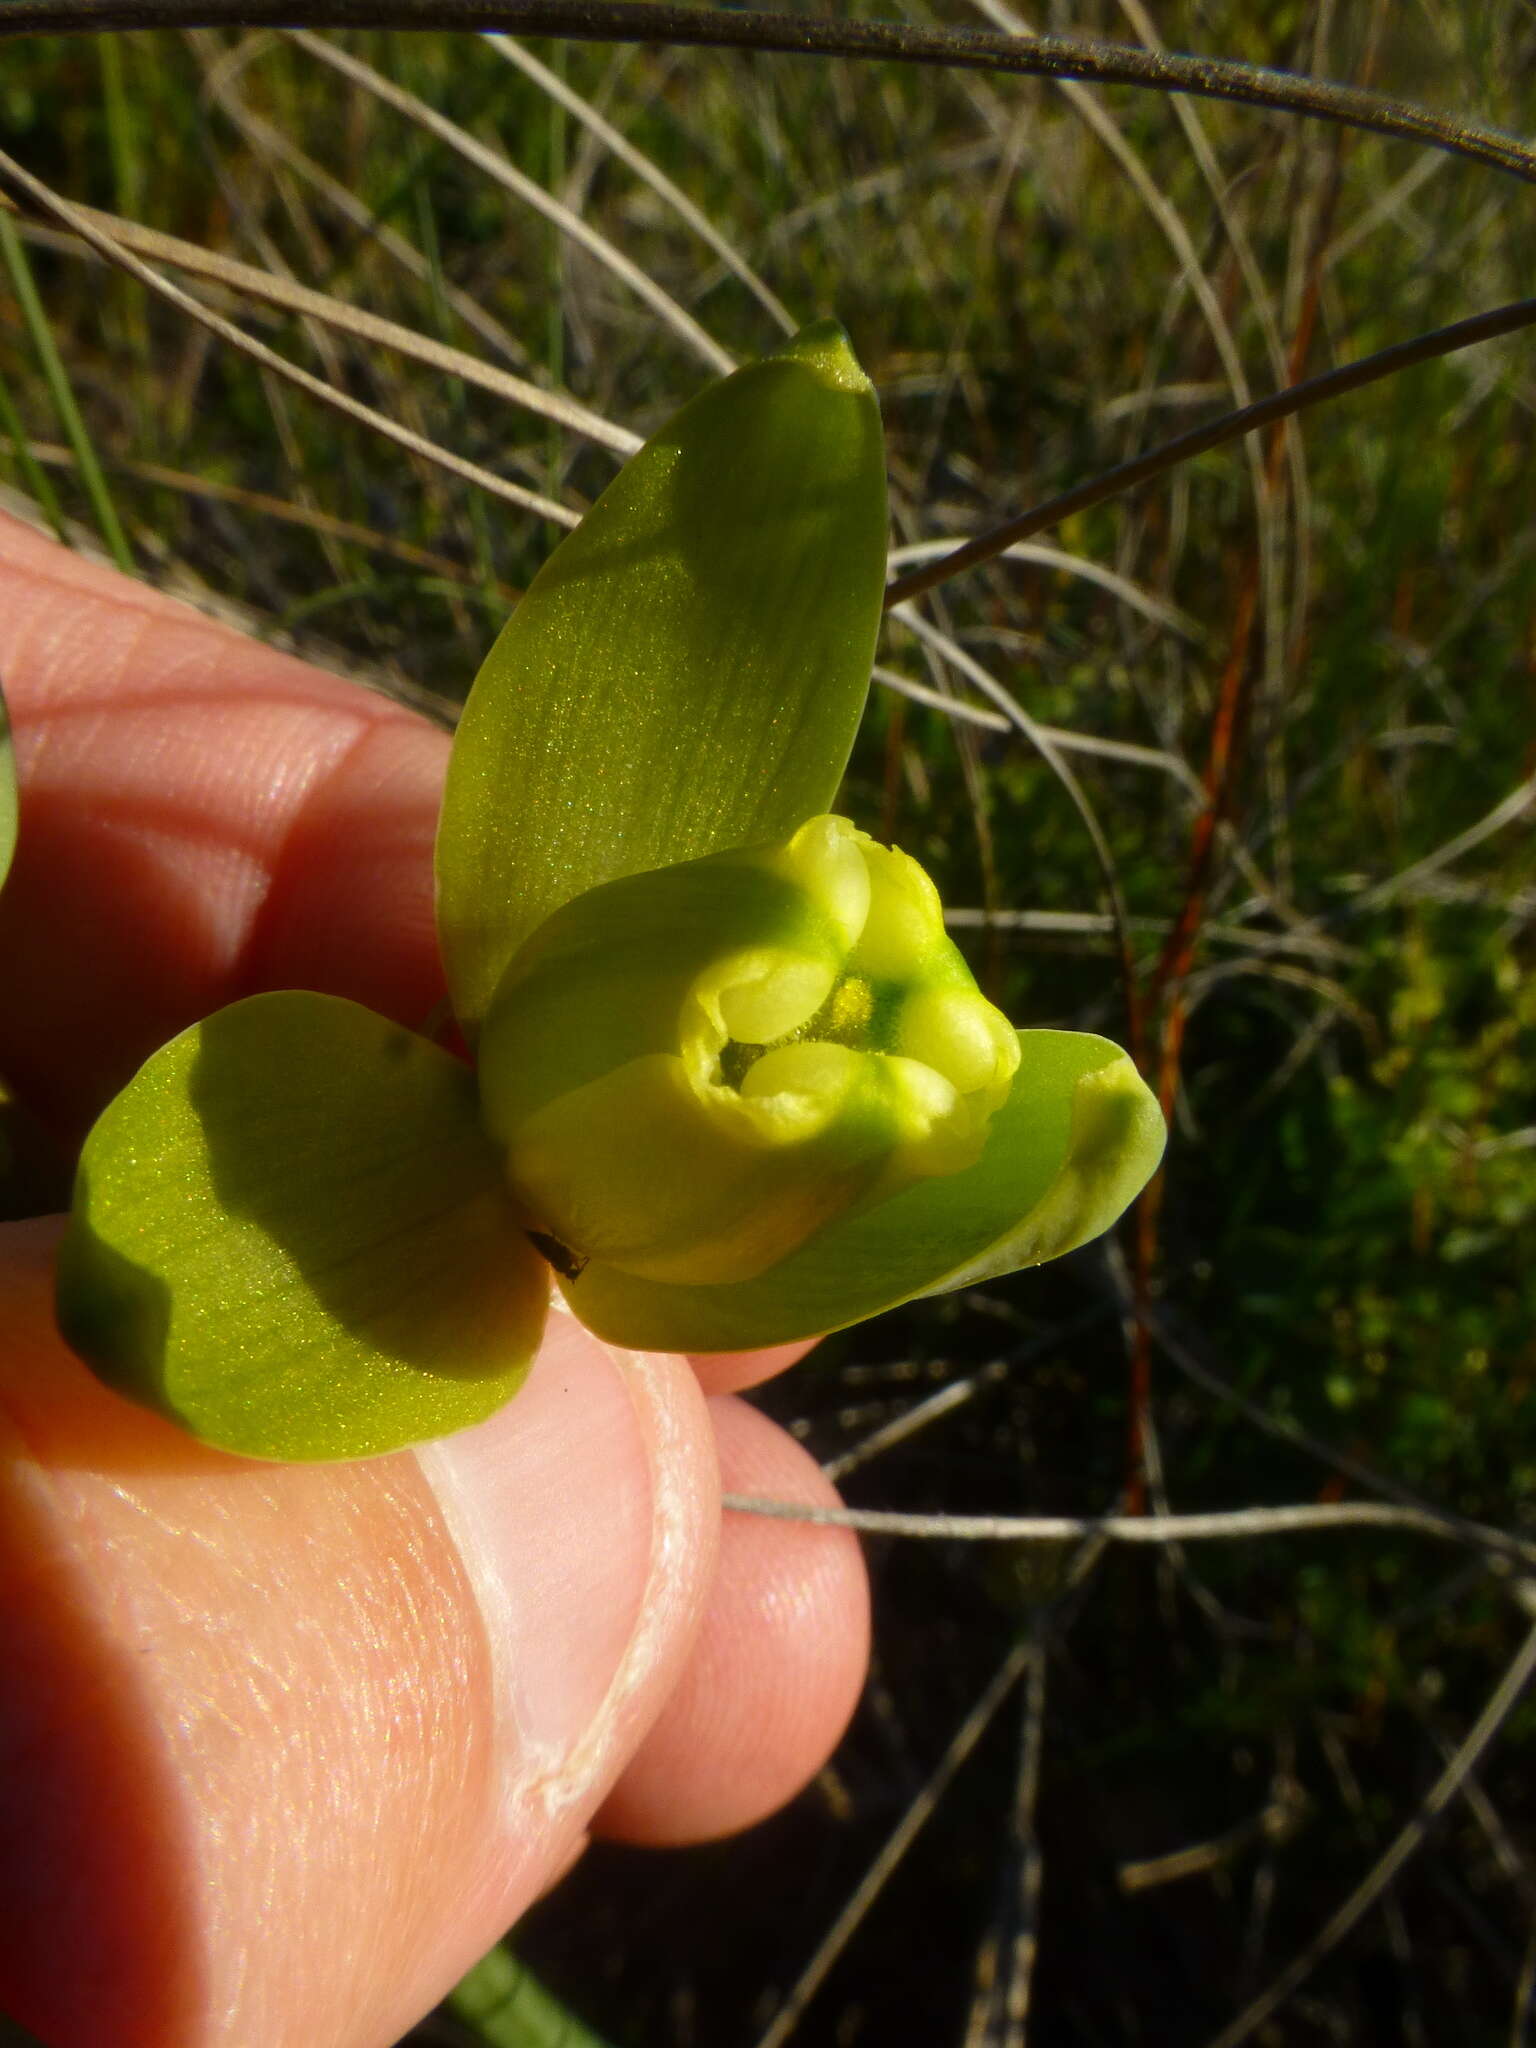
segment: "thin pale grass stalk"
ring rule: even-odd
[[[1533,1922],[1527,1941],[1516,1991],[1510,2029],[1510,2048],[1528,2048],[1532,2038],[1533,2021],[1536,2017],[1536,1921]]]
[[[1265,469],[1266,489],[1278,498],[1285,475],[1292,485],[1293,578],[1288,615],[1266,616],[1258,694],[1265,711],[1260,735],[1271,863],[1286,899],[1293,897],[1295,868],[1290,826],[1292,804],[1286,751],[1288,676],[1299,682],[1303,651],[1310,628],[1310,575],[1312,528],[1304,464],[1298,465],[1303,439],[1300,423],[1275,428]],[[1324,254],[1343,187],[1343,171],[1349,147],[1358,138],[1345,129],[1299,131],[1296,138],[1296,182],[1306,182],[1305,203],[1291,211],[1289,274],[1281,305],[1289,345],[1277,382],[1292,384],[1304,374],[1317,335],[1326,270]],[[1314,14],[1314,53],[1321,62],[1334,7],[1331,0]],[[1372,33],[1362,62],[1369,73],[1379,37]],[[1380,28],[1379,4],[1373,28]]]
[[[958,177],[989,164],[995,158],[995,144],[989,141],[961,145],[939,152],[920,166],[906,163],[869,173],[778,215],[765,232],[766,245],[776,248],[793,241],[804,229],[847,210],[865,207],[873,202],[902,195],[918,180]]]
[[[1059,81],[1061,94],[1117,164],[1178,261],[1180,282],[1195,296],[1237,407],[1251,403],[1250,387],[1233,331],[1184,221],[1096,93],[1079,81]],[[1254,508],[1265,601],[1266,634],[1276,629],[1276,608],[1280,602],[1279,541],[1272,495],[1266,490],[1261,452],[1254,443],[1244,442],[1244,456]],[[1016,36],[1034,34],[1025,19],[1002,0],[972,0],[972,4],[998,27]]]
[[[1536,298],[1512,302],[1432,331],[1291,386],[1252,405],[1186,433],[1042,503],[979,536],[941,560],[894,580],[886,590],[886,607],[894,607],[1082,511],[1145,483],[1199,454],[1275,424],[1316,405],[1390,377],[1407,368],[1536,324]]]
[[[784,334],[791,335],[802,325],[708,217],[649,156],[635,146],[585,99],[516,40],[503,34],[487,33],[485,42],[570,114],[667,204],[691,231],[704,241],[727,271],[745,286]]]
[[[282,130],[252,110],[235,90],[236,58],[246,57],[246,49],[226,51],[209,37],[194,33],[193,46],[204,65],[205,90],[248,145],[281,166],[316,192],[323,201],[363,238],[418,282],[427,282],[429,265],[409,240],[374,213],[348,186],[300,150]],[[443,291],[456,317],[483,342],[509,361],[525,367],[529,361],[528,350],[469,293],[445,282]],[[247,44],[257,45],[260,39],[252,36]]]
[[[1298,1988],[1382,1898],[1417,1851],[1503,1728],[1536,1672],[1536,1629],[1534,1625],[1464,1740],[1414,1814],[1372,1869],[1308,1944],[1243,2012],[1207,2044],[1207,2048],[1238,2048],[1288,2002]],[[1536,1610],[1536,1594],[1526,1587],[1526,1611]]]
[[[1036,721],[1035,729],[1064,752],[1075,752],[1128,765],[1148,768],[1172,776],[1196,803],[1204,804],[1204,789],[1187,762],[1167,750],[1086,734]],[[879,663],[872,670],[873,679],[905,699],[939,711],[951,718],[995,733],[1016,731],[1016,720],[925,685]]]
[[[25,250],[9,210],[0,205],[0,251],[53,407],[76,459],[78,470],[101,535],[116,565],[131,576],[136,566],[97,453],[82,415],[50,325],[40,299]]]
[[[492,31],[584,41],[658,44],[767,51],[810,58],[832,56],[1115,84],[1224,100],[1329,121],[1420,144],[1536,182],[1536,147],[1498,129],[1371,92],[1229,59],[1153,52],[1093,37],[1056,34],[1025,38],[923,24],[856,21],[662,4],[662,0],[305,0],[304,17],[317,28]],[[110,28],[289,26],[293,0],[8,0],[0,13],[0,35],[28,33],[81,34]]]
[[[1172,411],[1197,408],[1221,397],[1224,386],[1217,381],[1205,381],[1144,385],[1138,390],[1119,394],[1096,408],[1094,416],[1098,422],[1106,426],[1136,415],[1164,409]]]
[[[1012,722],[1001,714],[918,682],[883,664],[876,663],[872,670],[872,679],[898,696],[938,711],[951,719],[995,732],[1013,732]]]
[[[994,834],[987,799],[985,771],[974,729],[964,721],[953,728],[954,743],[978,858],[982,899],[989,909],[1000,905],[1000,886]],[[947,650],[959,646],[952,632],[947,631],[946,602],[942,595],[934,604],[939,616],[928,632],[917,635],[919,649],[929,669],[933,687],[942,695],[951,692],[951,668],[959,667],[964,674],[963,663],[951,663]],[[900,707],[888,730],[885,796],[882,824],[886,836],[897,837],[896,795],[899,790],[899,750],[904,743],[905,722],[904,707]],[[1001,956],[988,934],[985,942],[987,955],[980,967],[981,985],[996,995]],[[892,489],[892,516],[897,532],[908,533],[917,517],[904,492]],[[904,231],[910,240],[916,230],[904,222]]]
[[[306,473],[308,468],[302,438],[294,423],[288,386],[263,365],[256,372],[283,461],[284,472],[291,477],[299,503],[318,510],[313,487]],[[340,586],[351,572],[344,549],[330,535],[319,535],[321,552],[334,586]],[[316,349],[322,368],[330,370],[326,381],[334,385],[340,383],[339,366],[329,335],[322,338],[315,333],[312,322],[302,323],[312,346],[321,343]]]
[[[950,634],[943,631],[910,605],[888,606],[893,618],[960,673],[995,704],[1009,727],[1029,741],[1065,788],[1083,818],[1112,893],[1118,896],[1120,887],[1106,839],[1072,772],[1061,762],[1052,735],[1021,706],[1016,697]]]
[[[1477,1775],[1469,1772],[1461,1787],[1463,1798],[1503,1877],[1520,1896],[1525,1909],[1536,1924],[1536,1866],[1513,1838]],[[1423,1699],[1410,1694],[1410,1700],[1445,1766],[1454,1759],[1455,1745],[1429,1720]]]
[[[1170,1883],[1218,1871],[1261,1842],[1283,1840],[1294,1832],[1305,1803],[1296,1797],[1279,1796],[1269,1799],[1268,1803],[1255,1814],[1210,1839],[1156,1856],[1120,1863],[1116,1873],[1120,1890],[1127,1895],[1142,1893]]]
[[[1198,804],[1206,801],[1203,787],[1187,761],[1165,749],[1106,738],[1036,721],[1033,730],[1064,752],[1074,752],[1127,765],[1148,768],[1172,777]],[[941,711],[954,719],[996,732],[1017,730],[1017,720],[929,688],[885,667],[876,666],[873,678],[907,699]]]
[[[427,281],[432,312],[439,339],[446,347],[453,329],[452,314],[447,301],[435,212],[425,183],[418,183],[414,189],[420,238],[428,266]],[[494,551],[488,509],[483,498],[476,494],[466,508],[479,585],[487,592],[495,585]],[[468,392],[463,378],[449,378],[444,394],[453,439],[466,440],[469,421]],[[551,489],[559,488],[558,464],[551,463],[549,477]]]
[[[956,1732],[937,1765],[850,1896],[755,2048],[784,2048],[813,1997],[947,1792],[949,1786],[1036,1655],[1044,1656],[1048,1638],[1040,1617],[1031,1635],[1016,1642]],[[1079,1543],[1062,1572],[1058,1592],[1051,1608],[1053,1636],[1064,1636],[1081,1610],[1084,1592],[1110,1547],[1096,1527]]]
[[[499,153],[482,143],[419,98],[321,36],[297,29],[286,32],[290,41],[436,137],[482,173],[542,216],[631,290],[717,376],[735,369],[735,359],[655,282],[602,235]]]
[[[471,579],[463,564],[352,521],[263,493],[136,459],[112,459],[110,466],[116,473],[187,496],[203,498],[288,523],[382,555],[451,582],[471,583]],[[46,467],[74,468],[73,452],[61,444],[33,441],[25,444],[44,476]],[[500,585],[495,594],[510,607],[518,595],[510,586]]]
[[[1184,134],[1244,282],[1275,381],[1280,382],[1286,377],[1286,352],[1271,294],[1249,237],[1233,201],[1229,181],[1219,164],[1204,125],[1195,109],[1183,95],[1170,97],[1170,110]],[[1168,53],[1142,0],[1118,0],[1118,4],[1143,47],[1154,54]],[[1301,475],[1293,471],[1293,485],[1301,502],[1305,500],[1304,461],[1298,456]]]
[[[75,203],[74,214],[125,248],[279,310],[315,320],[353,338],[389,350],[486,391],[527,412],[595,442],[623,458],[634,453],[642,438],[560,393],[548,391],[439,340],[287,278],[129,220]],[[54,245],[82,254],[77,237]]]
[[[420,437],[372,408],[337,391],[226,320],[141,261],[133,252],[85,218],[80,211],[0,150],[0,185],[6,184],[95,249],[97,253],[236,349],[336,410],[370,428],[410,452],[509,503],[553,523],[571,528],[578,523],[577,514]]]
[[[1341,1013],[1338,1009],[1325,1009],[1298,1031],[1286,1053],[1249,1094],[1235,1120],[1237,1126],[1252,1123],[1321,1050],[1339,1021]]]
[[[1021,100],[1007,107],[983,80],[968,79],[969,95],[995,135],[988,194],[980,203],[980,223],[970,231],[978,246],[977,287],[966,292],[956,309],[944,346],[935,404],[928,408],[922,443],[910,466],[916,479],[930,479],[942,457],[946,442],[956,438],[948,432],[948,414],[957,395],[964,397],[973,422],[982,423],[986,405],[975,396],[972,338],[982,311],[980,285],[1009,199],[1019,182],[1020,166],[1035,129],[1031,108]],[[936,277],[927,293],[935,304],[942,302],[942,285]],[[901,224],[908,239],[916,239],[915,223],[909,228],[905,213]]]
[[[1034,1642],[1025,1639],[1012,1648],[955,1733],[940,1760],[846,1902],[756,2044],[756,2048],[785,2048],[816,1992],[942,1800],[956,1774],[969,1757],[1036,1654]]]
[[[1095,1536],[1109,1542],[1163,1546],[1202,1541],[1238,1541],[1347,1528],[1399,1529],[1479,1548],[1527,1569],[1536,1569],[1536,1546],[1493,1527],[1423,1509],[1378,1502],[1325,1502],[1207,1512],[1094,1517],[1048,1516],[997,1516],[816,1507],[753,1496],[726,1494],[722,1503],[732,1511],[857,1530],[863,1533],[935,1541],[1060,1543]]]
[[[1021,562],[1072,576],[1101,588],[1144,617],[1196,642],[1206,638],[1206,630],[1200,622],[1176,605],[1106,565],[1046,544],[1026,542],[1008,548],[999,559]],[[890,556],[890,568],[897,570],[953,553],[964,542],[948,537],[936,537],[895,547]]]
[[[235,172],[222,154],[214,158],[212,168],[232,229],[258,256],[262,270],[279,281],[297,282],[268,225],[269,198],[282,207],[311,271],[323,274],[327,259],[326,244],[310,213],[306,193],[280,168],[262,162],[263,179],[252,179],[246,166]],[[265,366],[257,374],[297,502],[311,510],[321,509],[302,437],[295,423],[287,387]],[[345,355],[329,325],[301,312],[298,325],[325,383],[339,389],[346,385]],[[366,600],[378,597],[365,576],[358,578],[345,551],[335,538],[321,531],[319,538],[335,604],[344,590]],[[404,426],[421,434],[424,422],[410,390],[398,387],[390,409]],[[438,478],[429,479],[430,523],[439,530],[452,524],[452,508]],[[296,622],[287,608],[278,608],[281,631]],[[470,497],[471,509],[485,505],[477,492]]]
[[[1044,1860],[1035,1818],[1043,1766],[1047,1660],[1043,1635],[1038,1630],[1025,1680],[1019,1765],[1012,1815],[1012,1833],[1018,1873],[1016,1921],[1004,1991],[1002,2048],[1025,2048],[1032,1997],[1033,1972],[1037,1953]]]
[[[1042,1631],[1037,1631],[1021,1700],[1019,1749],[1005,1855],[1008,1876],[991,1927],[977,1955],[972,1977],[976,1986],[970,2018],[962,2048],[1025,2048],[1036,1954],[1043,1861],[1035,1820],[1043,1756],[1047,1658]]]
[[[1109,912],[1113,919],[1126,1002],[1129,1039],[1133,1058],[1141,1053],[1139,1016],[1134,999],[1134,982],[1127,909],[1112,849],[1084,789],[1054,742],[991,673],[950,636],[943,633],[910,605],[895,608],[892,615],[937,651],[990,698],[1033,747],[1061,785],[1082,822],[1099,865]]]
[[[1053,1329],[1048,1334],[1006,1356],[998,1357],[914,1403],[836,1455],[822,1461],[821,1468],[826,1477],[838,1482],[986,1391],[1007,1382],[1033,1360],[1057,1350],[1063,1342],[1101,1324],[1116,1312],[1113,1304],[1101,1303]]]
[[[1031,910],[992,911],[958,905],[945,910],[946,925],[955,930],[991,929],[1004,933],[1015,931],[1040,935],[1114,939],[1113,921],[1105,913]],[[1258,933],[1237,924],[1208,921],[1201,930],[1203,940],[1266,955],[1293,951],[1311,957],[1358,965],[1361,951],[1315,933]],[[1164,938],[1171,928],[1172,920],[1165,916],[1131,916],[1128,929],[1139,936]]]
[[[1189,973],[1183,983],[1185,1017],[1191,1018],[1216,987],[1235,978],[1253,976],[1299,988],[1350,1020],[1368,1043],[1379,1043],[1379,1028],[1373,1014],[1332,977],[1292,962],[1281,963],[1268,952],[1262,957],[1240,958],[1213,963]]]
[[[1442,154],[1420,155],[1407,171],[1366,207],[1356,219],[1330,239],[1322,254],[1323,268],[1331,270],[1360,247],[1385,224],[1401,225],[1397,218],[1411,197],[1447,166],[1449,159]]]
[[[1187,1556],[1183,1542],[1176,1535],[1156,1550],[1157,1584],[1165,1624],[1171,1637],[1177,1625],[1177,1594],[1181,1587],[1220,1636],[1227,1633],[1226,1611],[1219,1599],[1199,1578]],[[1165,1523],[1174,1516],[1166,1475],[1160,1432],[1151,1400],[1139,1420],[1140,1468],[1127,1490],[1133,1515],[1142,1509],[1135,1492],[1142,1489],[1151,1504],[1150,1515]]]
[[[1205,785],[1186,760],[1169,750],[1089,735],[1036,721],[1033,729],[1060,750],[1156,770],[1172,776],[1196,806],[1207,803]],[[1332,950],[1335,944],[1314,931],[1314,922],[1285,902],[1224,821],[1218,822],[1217,841],[1239,870],[1261,904],[1289,927],[1286,932],[1264,936],[1264,941],[1283,951],[1296,942]],[[885,665],[875,665],[872,679],[904,698],[937,710],[958,721],[996,732],[1017,730],[1017,720],[917,682]],[[1050,929],[1048,924],[1033,926],[1020,920],[1042,914],[998,911],[989,914],[997,928]],[[1127,918],[1126,929],[1153,929],[1152,922]],[[1337,947],[1337,957],[1344,957],[1352,949]],[[910,556],[916,549],[901,549],[898,555]],[[1112,917],[1107,927],[1090,927],[1118,930]],[[986,923],[988,914],[981,914],[975,922]]]
[[[1331,925],[1348,921],[1386,907],[1399,898],[1424,893],[1424,885],[1437,879],[1446,867],[1517,822],[1536,805],[1536,770],[1473,824],[1409,866],[1386,877],[1336,907],[1305,919],[1291,934],[1320,933]],[[1255,943],[1258,952],[1281,945],[1283,935],[1266,935]]]
[[[1524,816],[1536,803],[1536,772],[1532,773],[1480,819],[1421,859],[1364,891],[1348,908],[1355,915],[1387,905],[1400,894],[1411,892],[1415,885],[1436,874]]]
[[[968,1404],[984,1387],[1004,1381],[1012,1369],[1012,1361],[1001,1358],[948,1385],[875,1429],[843,1453],[822,1461],[822,1470],[830,1479],[839,1479],[906,1441],[955,1410]]]

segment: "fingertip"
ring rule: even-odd
[[[19,843],[0,909],[0,956],[25,999],[0,1009],[0,1061],[8,1080],[59,1137],[75,1138],[156,1046],[222,1004],[266,988],[309,987],[355,999],[418,1028],[440,998],[443,984],[433,923],[432,844],[449,739],[406,708],[262,645],[151,590],[0,519],[0,654],[22,778]]]
[[[718,1568],[702,1628],[679,1686],[596,1819],[596,1832],[619,1839],[678,1844],[706,1840],[749,1826],[786,1803],[815,1775],[840,1738],[857,1704],[867,1670],[870,1628],[869,1584],[858,1539],[846,1529],[726,1512]],[[761,1413],[731,1396],[711,1399],[724,1491],[819,1506],[839,1506],[837,1492],[805,1451]]]
[[[762,1383],[802,1360],[820,1339],[812,1338],[754,1350],[693,1354],[691,1362],[707,1394],[716,1395],[739,1392]]]

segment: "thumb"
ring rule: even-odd
[[[0,2006],[56,2048],[111,2041],[119,2048],[385,2048],[426,2011],[577,1853],[587,1821],[678,1679],[704,1602],[717,1522],[716,1465],[703,1398],[684,1361],[615,1352],[560,1315],[519,1399],[482,1427],[416,1452],[339,1467],[261,1465],[223,1457],[109,1395],[63,1350],[53,1332],[49,1278],[56,1223],[0,1231],[0,1594],[7,1617],[6,1682],[0,1694]]]

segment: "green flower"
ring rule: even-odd
[[[759,1277],[838,1216],[883,1200],[918,1180],[974,1164],[1020,1060],[1016,1034],[980,993],[944,929],[936,890],[915,861],[876,845],[844,819],[822,816],[803,825],[785,845],[733,852],[604,885],[557,911],[512,962],[492,1001],[479,1046],[485,1127],[504,1149],[508,1182],[530,1221],[583,1267],[592,1261],[653,1280],[719,1285]]]
[[[438,847],[440,933],[454,1004],[477,1068],[354,1004],[301,991],[258,997],[223,1010],[161,1049],[103,1114],[86,1143],[57,1283],[61,1329],[103,1378],[228,1450],[284,1459],[365,1456],[477,1421],[514,1393],[539,1343],[554,1266],[571,1307],[601,1336],[639,1349],[736,1349],[821,1333],[904,1300],[1051,1258],[1105,1229],[1155,1169],[1164,1133],[1156,1104],[1119,1048],[1085,1033],[1015,1032],[977,990],[918,864],[827,813],[864,701],[884,587],[885,489],[874,396],[838,329],[824,326],[706,391],[641,450],[536,578],[477,679],[453,751]]]

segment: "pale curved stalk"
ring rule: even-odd
[[[241,295],[315,321],[465,381],[562,428],[592,440],[625,458],[641,445],[641,437],[562,395],[548,391],[459,349],[298,282],[112,214],[72,202],[75,215],[124,248],[222,286]]]
[[[874,1858],[756,2044],[754,2048],[783,2048],[791,2039],[807,2006],[941,1801],[950,1784],[1035,1656],[1040,1653],[1031,1639],[1014,1645],[955,1733],[940,1760]]]
[[[893,609],[892,615],[969,678],[1031,744],[1061,784],[1089,836],[1101,874],[1123,961],[1131,959],[1128,916],[1113,854],[1090,800],[1056,744],[1005,688],[953,638],[936,627],[912,606],[903,604]]]
[[[1388,1890],[1506,1724],[1536,1672],[1536,1629],[1534,1625],[1468,1734],[1422,1802],[1372,1869],[1292,1962],[1235,2019],[1208,2043],[1208,2048],[1239,2048],[1271,2017]],[[1532,1611],[1527,1588],[1526,1610]]]
[[[1296,667],[1309,611],[1311,575],[1311,526],[1310,491],[1304,440],[1299,430],[1284,435],[1284,452],[1291,483],[1291,564],[1289,610],[1281,587],[1286,523],[1271,504],[1267,486],[1260,501],[1261,568],[1264,580],[1264,687],[1273,704],[1280,706],[1287,667]],[[1188,99],[1175,95],[1170,108],[1186,138],[1246,286],[1269,361],[1271,377],[1277,388],[1289,380],[1290,366],[1269,288],[1199,115]],[[1284,814],[1278,749],[1283,724],[1277,710],[1265,755],[1272,818],[1280,825]],[[1142,0],[1118,0],[1140,41],[1152,51],[1164,48]],[[1289,859],[1280,864],[1282,884],[1290,895]]]
[[[463,159],[542,216],[583,249],[630,290],[718,376],[735,369],[735,359],[640,268],[623,255],[613,244],[498,152],[489,148],[423,101],[349,53],[308,30],[288,30],[289,40],[438,138]]]
[[[1351,1528],[1401,1529],[1484,1548],[1529,1568],[1536,1563],[1536,1547],[1494,1527],[1444,1519],[1419,1509],[1380,1502],[1303,1503],[1222,1511],[1121,1516],[1020,1516],[909,1512],[817,1506],[729,1492],[721,1497],[724,1508],[763,1517],[854,1529],[864,1533],[933,1540],[1056,1543],[1096,1536],[1112,1542],[1162,1546],[1197,1541],[1227,1541]]]
[[[872,680],[908,700],[936,710],[955,721],[995,732],[1010,732],[1014,729],[1010,721],[999,713],[958,698],[907,677],[883,664],[876,664],[872,671]]]
[[[205,89],[247,143],[314,190],[334,212],[420,284],[432,284],[432,266],[410,241],[378,216],[346,185],[297,147],[286,133],[254,111],[236,92],[237,59],[248,61],[244,44],[239,51],[223,51],[205,70]],[[466,328],[511,363],[525,368],[531,358],[516,338],[468,292],[443,279],[439,281],[444,301]]]
[[[1114,159],[1179,261],[1181,281],[1188,286],[1200,308],[1234,399],[1243,407],[1251,401],[1251,389],[1231,328],[1180,214],[1157,185],[1141,157],[1090,88],[1076,80],[1058,81],[1064,98]],[[1019,39],[1035,37],[1026,19],[1002,0],[972,0],[972,4],[1000,29]],[[1270,516],[1266,506],[1261,454],[1255,445],[1246,450],[1257,521],[1263,533]],[[1269,575],[1273,566],[1273,550],[1265,535],[1260,554]]]
[[[1008,547],[998,559],[1019,561],[1067,574],[1097,585],[1143,616],[1195,640],[1204,639],[1206,630],[1188,613],[1111,568],[1047,544],[1029,542]],[[890,567],[897,570],[951,553],[961,542],[953,537],[938,537],[899,546],[890,553]]]
[[[4,152],[0,152],[0,183],[8,184],[138,282],[259,364],[338,411],[368,427],[409,452],[546,521],[568,528],[577,524],[577,515],[556,502],[508,481],[408,430],[387,416],[333,388],[223,318],[148,265]]]
[[[362,547],[442,580],[461,583],[467,592],[476,587],[460,562],[350,520],[265,493],[137,459],[113,457],[108,466],[114,471],[186,496],[206,499],[302,528],[324,537]],[[25,445],[35,462],[55,469],[74,467],[74,453],[63,444],[32,440]],[[509,609],[517,593],[500,585],[498,595]]]
[[[484,41],[576,119],[668,205],[757,300],[785,335],[791,335],[802,325],[702,211],[649,156],[635,146],[586,100],[514,38],[494,32],[485,34]]]

